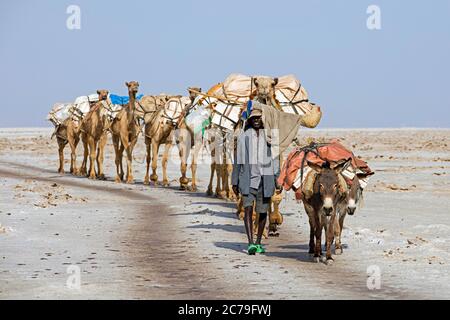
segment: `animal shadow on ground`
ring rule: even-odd
[[[292,248],[297,250],[288,252],[282,251],[273,251],[283,247],[278,247],[272,246],[268,249],[264,255],[268,257],[291,259],[304,262],[313,262],[312,255],[308,254],[309,245],[297,245],[288,247]],[[237,242],[213,242],[216,247],[235,251],[241,253],[246,253],[247,243]]]
[[[197,225],[189,226],[186,228],[193,229],[200,229],[223,230],[228,232],[232,232],[236,233],[245,234],[245,232],[244,227],[239,225],[223,224],[201,224]]]
[[[169,214],[169,216],[191,216],[204,215],[222,218],[224,218],[236,220],[237,218],[236,214],[228,212],[220,211],[215,211],[208,209],[203,209],[203,210],[191,212]]]
[[[241,253],[245,253],[247,248],[247,243],[241,242],[226,242],[220,241],[222,242],[214,242],[214,245],[219,248],[236,251],[237,252]]]
[[[313,262],[313,258],[312,255],[308,253],[309,249],[309,244],[301,244],[299,245],[292,245],[280,246],[276,247],[271,250],[267,250],[265,255],[269,257],[273,257],[287,259],[291,259],[303,262]],[[286,249],[292,249],[292,251],[284,251]],[[274,251],[281,248],[282,251]]]

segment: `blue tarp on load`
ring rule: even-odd
[[[112,104],[114,104],[123,105],[128,104],[129,100],[129,96],[121,96],[113,94],[110,94],[110,99]],[[145,95],[141,94],[136,96],[136,99],[139,100]]]

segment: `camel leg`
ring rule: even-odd
[[[107,136],[105,133],[101,138],[98,145],[97,163],[98,171],[98,179],[103,180],[105,180],[104,170],[103,167],[104,155],[104,151],[107,140]]]
[[[215,196],[219,198],[223,198],[223,193],[221,189],[222,168],[222,165],[216,162],[215,166],[216,176],[216,185]]]
[[[148,185],[150,184],[149,173],[151,157],[151,140],[147,137],[145,138],[146,148],[146,173],[144,179],[144,185]]]
[[[126,183],[130,184],[134,182],[133,180],[132,169],[132,144],[129,142],[128,138],[128,134],[125,134],[121,133],[121,140],[123,148],[126,152],[127,160],[127,168]]]
[[[85,176],[87,175],[87,164],[89,152],[88,145],[88,141],[87,135],[83,133],[82,138],[83,146],[84,150],[83,155],[83,160],[80,171],[80,175]]]
[[[135,183],[134,182],[134,180],[132,168],[132,149],[131,145],[128,145],[127,149],[126,147],[127,163],[127,178],[126,183],[131,184]]]
[[[115,153],[115,157],[116,173],[115,182],[118,183],[122,182],[121,173],[120,169],[121,163],[120,158],[122,155],[120,151],[120,141],[118,136],[113,134],[112,137],[113,144]]]
[[[189,155],[188,154],[188,147],[186,144],[186,139],[180,139],[182,140],[178,142],[180,162],[181,160],[180,168],[181,176],[179,181],[180,183],[180,189],[182,190],[186,190],[188,186],[189,181],[186,175],[187,169],[187,160]]]
[[[211,155],[210,174],[210,178],[208,188],[206,193],[208,196],[212,196],[213,194],[213,183],[215,171],[216,165],[214,149],[211,151]]]
[[[170,185],[167,174],[167,169],[168,161],[170,153],[171,147],[172,149],[172,144],[170,143],[166,143],[164,152],[162,160],[162,164],[163,178],[162,185],[166,187],[167,187]]]
[[[242,196],[239,196],[237,202],[237,214],[240,220],[243,220],[245,215],[245,211],[243,205],[243,201]]]
[[[212,187],[215,171],[215,167],[216,167],[215,163],[211,163],[210,168],[210,178],[208,186],[207,193],[206,191],[207,196],[212,196],[213,194],[213,187]]]
[[[59,160],[59,164],[58,173],[63,174],[64,174],[64,151],[65,145],[68,143],[63,140],[64,139],[57,138],[58,146]]]
[[[230,182],[231,176],[232,176],[233,166],[232,164],[228,164],[227,167],[227,171],[228,187],[229,189],[228,194],[228,198],[233,201],[236,201],[236,195],[235,195]]]
[[[76,149],[79,142],[79,136],[72,136],[72,138],[69,142],[71,150],[71,160],[72,174],[75,175],[79,175],[79,171],[77,167],[76,160],[77,156],[76,153]]]
[[[270,219],[269,219],[271,224],[281,225],[283,222],[283,217],[280,212],[279,209],[280,204],[282,200],[282,194],[277,192],[274,192],[276,193],[272,196],[271,203],[271,208],[273,205],[273,210],[271,209],[270,215]]]
[[[89,166],[90,164],[89,171],[89,179],[96,179],[95,169],[96,153],[96,142],[93,137],[89,136],[88,138],[89,152],[89,161],[90,159]]]
[[[227,165],[225,161],[222,165],[222,172],[221,170],[222,178],[222,188],[223,198],[227,199],[228,197],[228,184],[229,186],[228,179]]]
[[[199,153],[202,147],[201,140],[200,140],[195,143],[194,148],[192,155],[191,170],[192,179],[191,184],[191,191],[197,192],[196,191],[198,190],[197,185],[196,178],[197,164]]]
[[[120,142],[119,153],[119,162],[120,176],[120,180],[123,181],[124,181],[124,176],[123,159],[123,155],[125,148],[123,144],[121,143]]]
[[[152,150],[152,163],[151,165],[152,169],[152,173],[150,177],[150,180],[156,185],[158,180],[157,171],[157,164],[159,149],[159,143],[156,141],[152,141],[151,152]]]

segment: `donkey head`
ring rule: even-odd
[[[361,178],[355,175],[350,188],[347,194],[347,213],[350,215],[354,215],[356,209],[358,204],[362,198],[362,194],[363,188],[362,190],[359,180]]]
[[[334,215],[338,204],[347,193],[347,187],[345,181],[341,175],[341,173],[346,167],[347,163],[345,162],[338,165],[333,168],[327,163],[322,167],[313,164],[309,164],[310,167],[314,169],[318,173],[314,185],[314,194],[320,198],[321,212],[328,217]]]

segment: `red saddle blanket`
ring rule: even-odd
[[[365,177],[372,175],[373,173],[366,162],[357,157],[337,140],[333,140],[329,143],[323,144],[316,144],[312,143],[311,145],[293,150],[288,156],[282,167],[278,180],[278,184],[286,190],[290,190],[292,187],[297,176],[298,170],[305,168],[311,163],[322,167],[327,161],[331,166],[331,167],[344,161],[351,161],[351,164],[354,170],[358,169],[358,175],[367,176]]]

